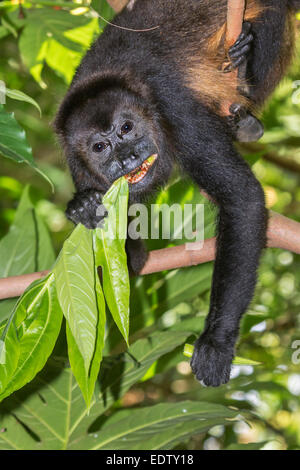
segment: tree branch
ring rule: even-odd
[[[239,36],[242,31],[242,28],[246,4],[245,0],[228,0],[227,7],[227,24],[225,45],[226,51],[235,43]]]
[[[107,3],[118,13],[123,9],[128,2],[128,0],[107,0]]]
[[[239,149],[240,147],[242,153],[250,153],[254,154],[262,152],[261,158],[279,167],[284,169],[295,173],[300,174],[300,164],[293,159],[289,157],[284,156],[280,156],[279,154],[272,150],[270,151],[265,144],[261,144],[258,142],[253,143],[245,143],[239,144]],[[278,145],[285,145],[285,141],[278,143]]]
[[[212,238],[204,241],[203,246],[201,242],[195,242],[174,247],[151,251],[148,260],[141,273],[142,275],[201,264],[207,262],[214,260],[215,254],[216,239]],[[270,215],[268,233],[268,247],[275,247],[284,249],[295,253],[300,254],[300,223],[276,213],[270,211]],[[49,271],[43,271],[34,273],[0,279],[0,299],[10,298],[20,296],[24,291],[33,281],[38,279],[47,275]]]

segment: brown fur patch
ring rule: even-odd
[[[204,61],[202,58],[202,63],[189,66],[186,71],[186,80],[189,87],[195,92],[196,92],[202,102],[219,114],[224,115],[224,111],[226,107],[226,103],[241,103],[248,107],[249,107],[248,99],[241,95],[237,89],[237,82],[236,75],[231,73],[227,74],[223,73],[221,69],[217,69],[214,62]]]
[[[250,104],[248,99],[241,95],[237,89],[237,79],[235,73],[222,73],[222,65],[226,58],[226,53],[224,44],[226,31],[226,21],[212,35],[209,39],[203,56],[203,48],[200,56],[194,56],[189,58],[185,73],[185,79],[188,87],[198,94],[202,102],[219,114],[223,115],[228,113],[228,108],[231,103],[241,103],[249,108]],[[264,9],[259,0],[248,0],[245,15],[245,20],[250,21],[259,18]]]

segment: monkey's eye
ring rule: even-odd
[[[121,134],[123,135],[127,134],[133,129],[133,125],[130,121],[126,121],[121,128]]]
[[[107,148],[107,144],[104,142],[97,142],[97,143],[93,145],[93,151],[97,153],[100,153]]]

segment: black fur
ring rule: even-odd
[[[262,188],[248,166],[235,149],[232,140],[232,131],[226,119],[213,112],[185,83],[185,58],[204,49],[210,33],[215,32],[225,22],[227,0],[136,0],[132,10],[126,9],[114,20],[114,24],[133,29],[160,27],[149,32],[132,32],[108,26],[83,59],[56,118],[56,128],[65,150],[77,191],[74,200],[69,204],[68,215],[76,224],[80,221],[90,227],[96,225],[95,204],[99,193],[103,194],[117,177],[127,174],[157,149],[158,158],[143,181],[130,187],[130,201],[142,200],[168,180],[174,161],[202,187],[219,206],[218,239],[209,313],[206,322],[205,330],[196,343],[191,365],[196,377],[207,385],[217,386],[229,380],[231,364],[239,331],[239,323],[252,298],[256,282],[256,273],[261,253],[266,243],[267,216]],[[298,6],[299,2],[284,0],[263,0],[262,5],[270,6],[247,32],[243,52],[249,54],[248,44],[254,43],[246,71],[251,85],[251,101],[259,105],[273,89],[285,69],[283,33],[290,8]],[[139,271],[147,259],[140,245],[135,251],[130,240],[127,245],[130,255],[137,254],[137,258],[131,261],[132,270]],[[135,129],[125,136],[119,132],[126,112]],[[104,142],[105,150],[98,155],[94,149],[95,143]],[[233,56],[240,57],[237,48],[233,48]]]

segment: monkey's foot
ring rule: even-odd
[[[254,38],[250,31],[251,29],[251,22],[244,22],[243,25],[242,32],[233,46],[229,49],[228,53],[230,61],[230,63],[225,67],[224,72],[229,72],[247,61],[249,54],[251,50],[252,43]]]
[[[66,211],[66,215],[72,222],[76,224],[81,223],[90,229],[95,228],[98,226],[107,214],[107,212],[102,204],[101,205],[102,196],[100,192],[93,190],[88,190],[80,193],[76,193],[74,199],[69,202]]]
[[[230,127],[233,133],[235,139],[240,142],[254,142],[258,140],[263,136],[264,132],[264,128],[262,124],[259,119],[252,115],[246,108],[239,104],[233,103],[230,108],[231,115],[227,119]]]
[[[234,349],[225,345],[223,347],[215,345],[213,340],[208,337],[202,336],[195,342],[194,352],[191,361],[191,368],[198,381],[207,386],[217,387],[228,382],[230,378],[231,366],[234,355]]]

